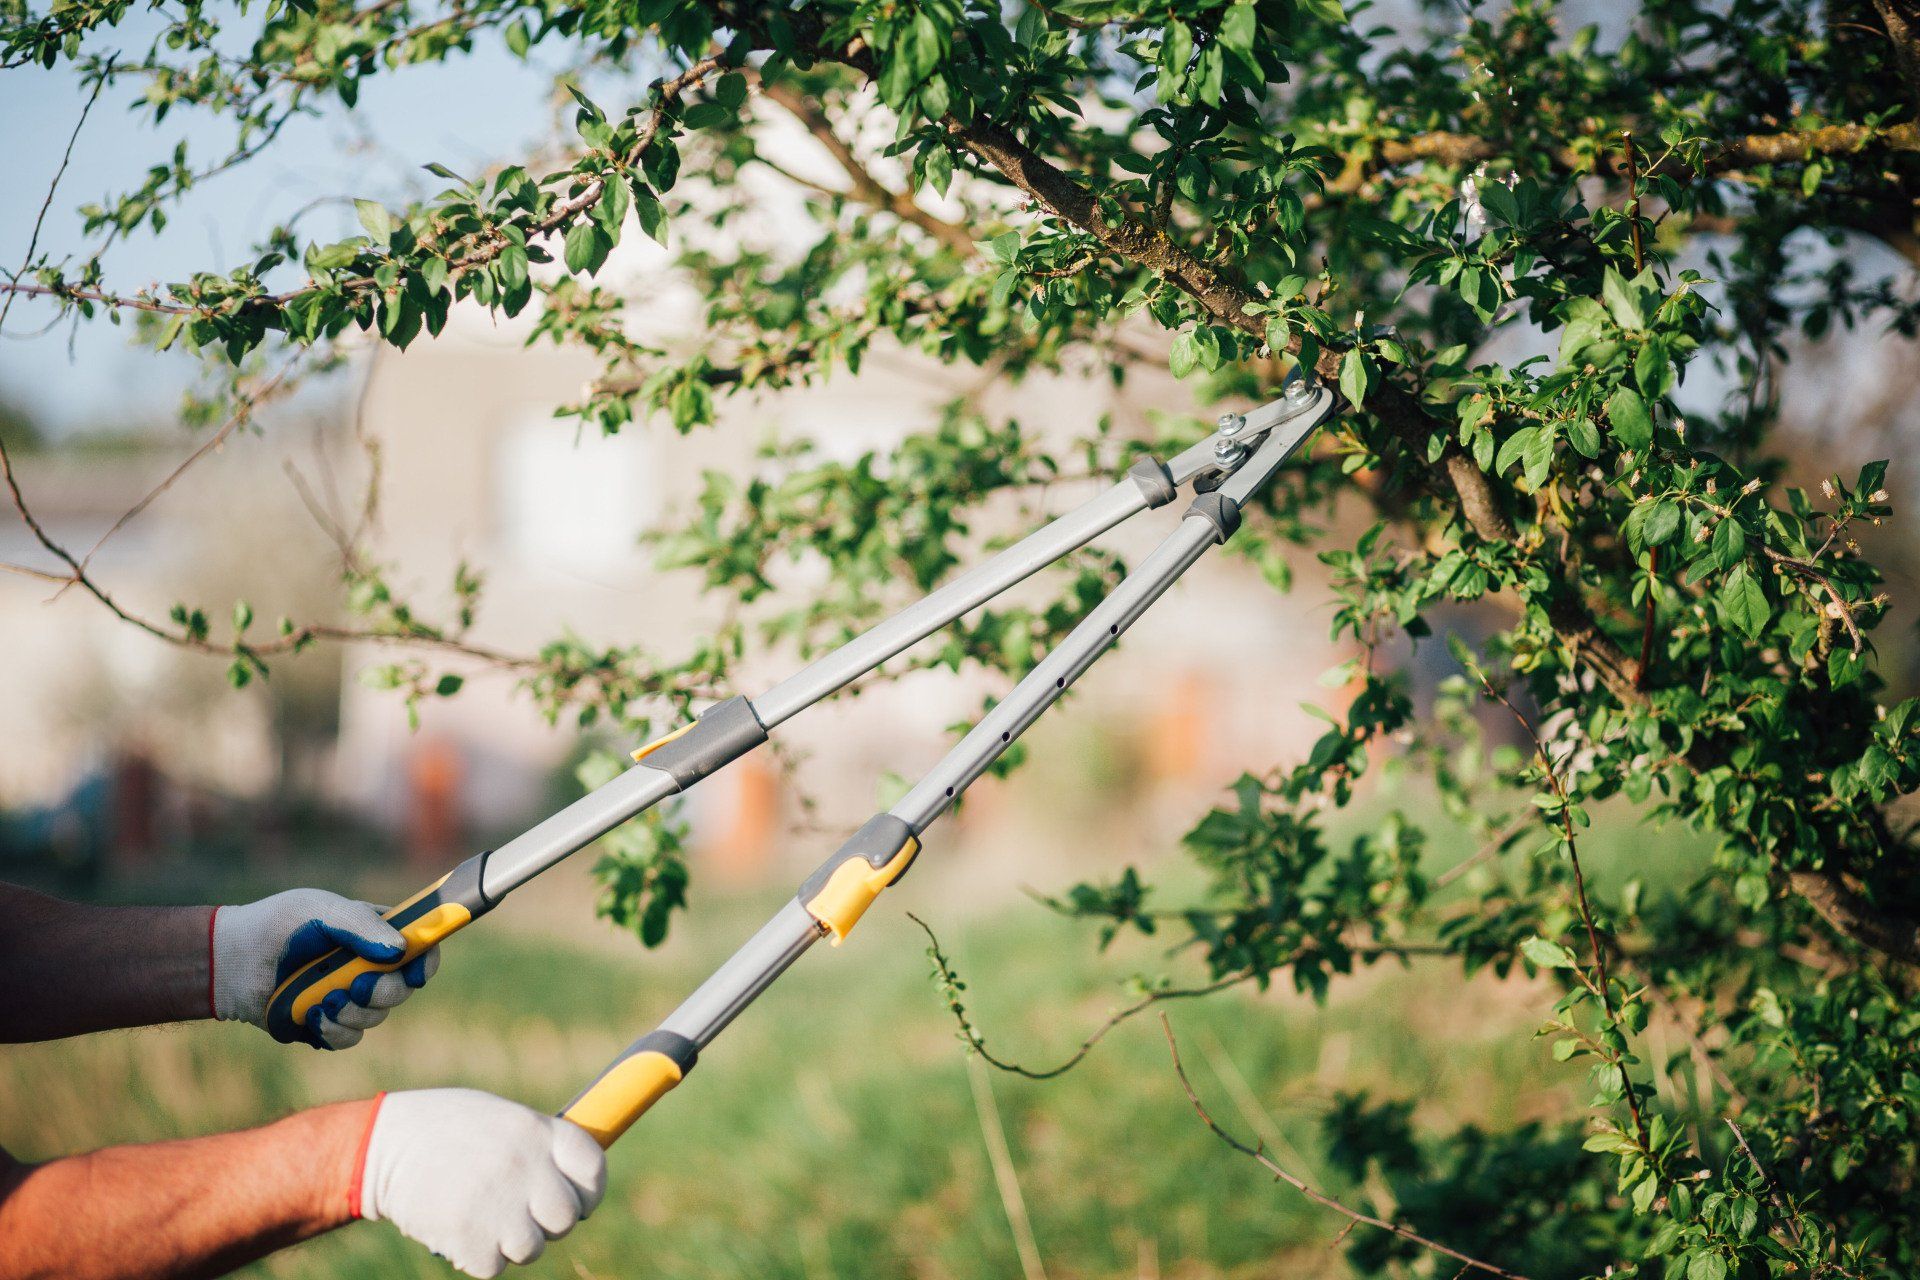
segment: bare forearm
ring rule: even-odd
[[[372,1118],[372,1101],[318,1107],[260,1129],[191,1140],[110,1149],[14,1170],[0,1190],[0,1280],[146,1280],[180,1280],[224,1274],[258,1257],[342,1225],[353,1217],[350,1195],[360,1143]]]
[[[0,1002],[0,1042],[43,1040],[114,1028],[140,1026],[209,1016],[208,934],[211,912],[207,907],[97,907],[61,901],[9,885],[0,885],[0,972],[8,997]]]

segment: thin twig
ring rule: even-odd
[[[1638,163],[1632,132],[1628,130],[1622,133],[1628,191],[1627,215],[1629,224],[1633,260],[1636,275],[1643,271],[1645,266],[1644,252],[1640,222],[1640,204]]]
[[[1034,1080],[1047,1080],[1063,1075],[1084,1060],[1104,1037],[1117,1027],[1155,1004],[1169,1000],[1194,998],[1212,994],[1250,980],[1257,975],[1252,971],[1237,973],[1201,986],[1169,989],[1153,992],[1116,1012],[1094,1029],[1068,1058],[1050,1068],[1034,1069],[996,1057],[988,1050],[983,1036],[969,1019],[957,993],[963,986],[929,925],[910,911],[908,917],[927,934],[930,943],[929,954],[965,1041],[974,1053],[995,1069]]]
[[[45,219],[69,164],[78,138],[109,77],[113,63],[109,60],[106,73],[98,77],[69,137],[59,165],[51,181],[33,224],[28,246],[20,268],[9,276],[9,286],[17,285],[20,279],[32,266]],[[8,287],[4,303],[0,303],[0,331],[4,331],[5,322],[18,291]]]
[[[171,630],[127,609],[88,572],[79,559],[49,534],[25,499],[5,441],[0,439],[0,480],[4,481],[14,507],[41,546],[68,567],[65,575],[52,575],[33,567],[0,562],[0,570],[38,579],[68,582],[78,586],[121,621],[155,638],[184,649],[227,658],[257,658],[296,652],[314,641],[366,641],[379,644],[435,649],[460,654],[500,668],[522,670],[540,667],[539,657],[513,654],[424,628],[408,631],[386,631],[307,622],[267,641],[222,643],[182,627]]]
[[[1798,1217],[1790,1209],[1772,1176],[1756,1155],[1738,1124],[1732,1118],[1722,1118],[1724,1122],[1734,1135],[1737,1145],[1755,1170],[1767,1192],[1769,1200],[1788,1229],[1796,1245],[1801,1244],[1803,1239]]]
[[[1648,577],[1639,663],[1635,676],[1635,687],[1644,691],[1649,685],[1657,619],[1659,548],[1655,547],[1648,552]],[[1634,270],[1637,277],[1644,270],[1645,262],[1640,220],[1639,165],[1631,130],[1622,133],[1628,196],[1626,210],[1629,227]]]
[[[1532,825],[1532,818],[1522,818],[1510,824],[1491,837],[1474,853],[1435,877],[1430,886],[1434,889],[1444,888],[1475,867],[1496,857],[1509,841]]]
[[[1830,615],[1839,618],[1849,635],[1852,650],[1856,655],[1863,650],[1864,640],[1850,609],[1829,577],[1812,562],[1787,555],[1768,548],[1761,548],[1767,559],[1789,571],[1813,582],[1824,590],[1831,602]]]
[[[87,568],[104,545],[141,514],[159,497],[170,489],[186,471],[221,446],[238,427],[249,420],[259,406],[276,395],[301,363],[302,355],[296,354],[272,376],[253,390],[242,393],[236,390],[236,407],[213,433],[109,527],[80,559],[81,570]]]
[[[1262,1147],[1249,1146],[1221,1126],[1210,1113],[1191,1084],[1181,1059],[1178,1044],[1166,1015],[1162,1012],[1161,1019],[1177,1076],[1189,1101],[1204,1124],[1229,1147],[1255,1160],[1276,1177],[1312,1201],[1346,1216],[1355,1224],[1370,1226],[1462,1263],[1467,1268],[1509,1280],[1527,1280],[1524,1275],[1474,1257],[1429,1238],[1405,1226],[1352,1208],[1320,1191],[1270,1158]]]
[[[1481,683],[1487,695],[1502,704],[1515,718],[1532,741],[1542,770],[1559,804],[1559,818],[1568,858],[1573,873],[1577,906],[1589,942],[1597,995],[1609,1026],[1619,1027],[1619,1019],[1614,1007],[1605,950],[1600,939],[1590,902],[1571,819],[1572,800],[1536,727],[1503,691],[1497,690],[1482,674]],[[1618,1056],[1614,1061],[1637,1139],[1642,1149],[1651,1155],[1652,1145],[1635,1089],[1624,1058]]]

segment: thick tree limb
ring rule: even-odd
[[[1799,162],[1820,157],[1836,157],[1875,152],[1920,152],[1920,125],[1904,123],[1883,128],[1846,124],[1768,134],[1742,135],[1709,147],[1698,172],[1673,159],[1647,173],[1728,175],[1756,165]],[[1378,161],[1390,166],[1429,161],[1452,165],[1471,165],[1513,154],[1511,143],[1473,135],[1447,131],[1436,131],[1380,143]],[[1580,173],[1608,163],[1604,158],[1563,146],[1552,153],[1557,166]]]
[[[1920,966],[1920,926],[1908,919],[1888,915],[1874,907],[1839,874],[1830,870],[1794,870],[1787,875],[1790,885],[1828,924],[1841,934],[1908,965]]]
[[[1916,111],[1920,111],[1920,4],[1913,0],[1872,0],[1873,7],[1881,19],[1893,48],[1894,56]]]

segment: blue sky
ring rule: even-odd
[[[108,280],[123,289],[240,263],[248,244],[286,215],[315,198],[350,195],[396,201],[443,186],[418,166],[435,160],[464,173],[524,150],[550,129],[549,72],[518,62],[495,44],[447,64],[386,73],[368,82],[353,113],[334,105],[324,116],[294,123],[264,156],[203,186],[170,211],[171,222],[161,235],[144,234],[116,246],[106,260]],[[128,347],[126,331],[99,320],[29,338],[53,314],[48,307],[17,300],[0,337],[0,398],[25,408],[46,426],[66,431],[123,419],[168,419],[191,372],[190,362]],[[166,159],[181,137],[203,164],[223,154],[231,136],[228,122],[203,116],[170,116],[159,128],[127,110],[135,92],[129,85],[103,95],[82,132],[41,234],[41,248],[68,253],[84,248],[76,207],[135,186],[149,165]],[[35,218],[85,100],[79,83],[70,71],[32,67],[0,72],[0,139],[4,140],[7,180],[0,184],[0,257],[11,271],[23,260]],[[327,238],[355,231],[351,207],[320,209],[301,223],[310,237]],[[146,30],[122,45],[144,48]]]

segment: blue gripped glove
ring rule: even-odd
[[[243,1021],[265,1028],[267,1006],[272,993],[290,973],[338,946],[374,962],[390,963],[404,954],[405,942],[374,906],[315,888],[293,889],[249,904],[216,907],[210,925],[211,999],[213,1016],[220,1020]],[[307,1015],[307,1030],[317,1048],[342,1049],[350,1047],[436,972],[440,953],[435,946],[394,972],[361,975],[348,990],[332,992]]]

